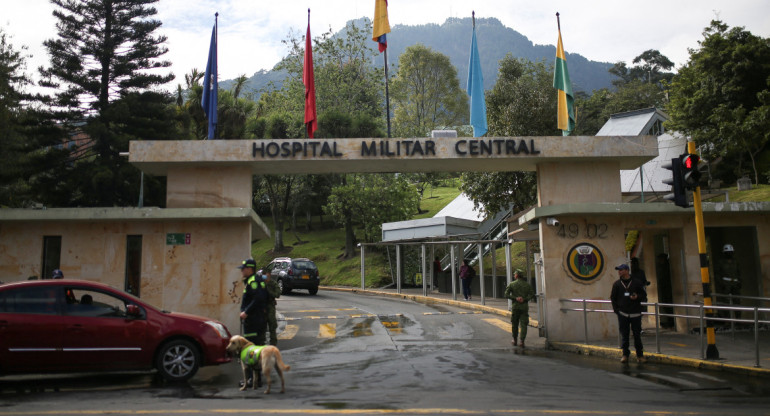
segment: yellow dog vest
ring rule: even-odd
[[[242,350],[240,357],[241,361],[245,363],[250,366],[255,366],[258,362],[259,356],[264,346],[252,345]]]

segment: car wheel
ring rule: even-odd
[[[189,379],[195,375],[200,365],[200,355],[197,349],[191,342],[184,340],[174,340],[165,344],[161,349],[157,357],[156,367],[162,377],[169,381],[184,381]]]
[[[318,291],[318,287],[314,287],[316,288],[312,288],[308,289],[309,294],[312,295],[316,295]]]
[[[278,285],[282,294],[287,294],[291,291],[284,283],[283,279],[279,279],[278,281]]]

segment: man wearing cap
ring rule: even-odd
[[[504,297],[512,300],[511,314],[512,334],[512,345],[516,346],[519,345],[517,340],[520,326],[521,332],[521,341],[520,346],[524,349],[529,320],[529,316],[528,312],[529,308],[528,302],[535,297],[534,291],[524,277],[521,269],[514,270],[514,281],[509,284],[505,290]]]
[[[258,278],[255,273],[256,263],[254,259],[246,259],[240,267],[244,284],[244,288],[240,312],[240,318],[243,324],[243,336],[256,345],[265,345],[266,333],[267,293],[265,284],[261,277]]]
[[[630,353],[629,344],[629,329],[633,332],[634,344],[637,360],[641,363],[646,362],[643,352],[643,347],[641,337],[642,303],[647,301],[646,293],[642,284],[639,280],[631,279],[628,265],[621,264],[614,268],[618,271],[619,279],[613,284],[610,297],[613,309],[618,318],[618,323],[622,341],[622,354],[621,362],[624,363],[628,362]]]

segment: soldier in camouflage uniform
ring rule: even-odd
[[[512,313],[511,317],[512,329],[512,345],[516,346],[520,345],[524,349],[529,319],[529,307],[528,302],[534,298],[534,291],[524,277],[522,270],[516,269],[514,273],[514,281],[508,285],[504,293],[504,297],[512,300],[513,304],[511,309]],[[519,344],[517,340],[519,332],[519,326],[521,330],[521,343]]]
[[[271,278],[271,272],[269,269],[265,269],[263,276],[266,286],[268,294],[267,307],[267,323],[270,336],[269,344],[276,346],[277,344],[277,330],[276,307],[277,303],[276,299],[280,297],[281,293],[281,290],[277,282]]]

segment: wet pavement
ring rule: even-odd
[[[643,340],[646,355],[651,363],[669,364],[718,371],[726,371],[742,374],[770,376],[770,332],[761,330],[756,335],[753,329],[741,328],[731,331],[727,328],[716,328],[716,345],[719,355],[719,359],[705,359],[706,340],[697,333],[679,333],[668,330],[644,327]],[[320,287],[323,290],[347,291],[355,294],[397,297],[423,303],[438,303],[510,317],[507,299],[487,297],[483,299],[475,297],[468,301],[462,299],[462,294],[453,299],[453,294],[427,290],[427,296],[421,287],[415,288],[410,287],[402,288],[400,294],[394,289],[365,289],[345,287]],[[618,339],[592,340],[588,344],[581,340],[570,342],[553,342],[539,336],[537,330],[531,329],[527,341],[527,348],[544,349],[553,349],[618,361],[621,357]],[[530,308],[530,326],[538,327],[536,303],[531,303]]]

